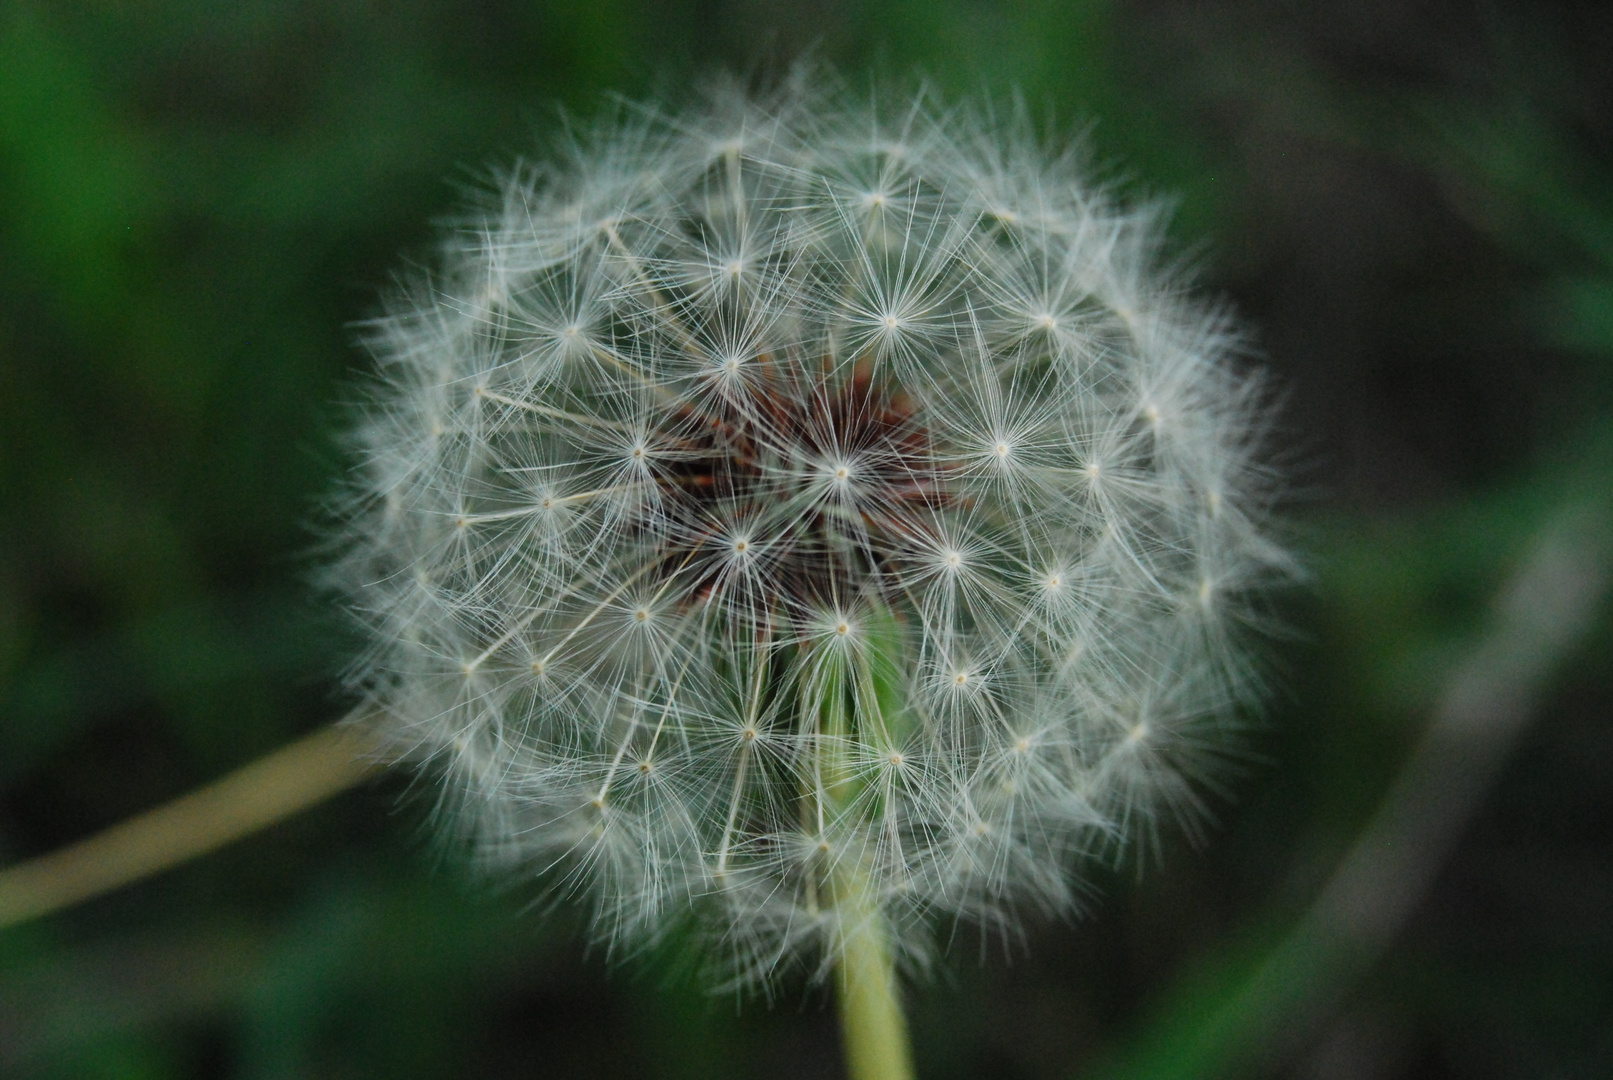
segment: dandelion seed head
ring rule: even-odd
[[[678,912],[697,912],[734,982],[751,984],[797,963],[812,971],[834,939],[836,875],[859,874],[907,956],[924,956],[937,919],[1008,925],[1017,907],[1070,908],[1091,852],[1125,850],[1173,815],[1194,818],[1241,709],[1259,690],[1246,639],[1261,622],[1260,590],[1290,569],[1269,521],[1278,483],[1260,458],[1267,407],[1231,322],[1160,267],[1160,215],[1086,183],[1075,156],[1042,146],[1023,120],[917,101],[889,111],[801,83],[762,100],[725,88],[678,117],[645,108],[612,115],[548,167],[511,169],[485,210],[447,238],[435,273],[398,293],[365,332],[380,378],[353,435],[359,461],[343,509],[345,553],[332,572],[373,642],[353,678],[387,710],[395,754],[441,772],[466,837],[488,861],[571,888],[592,902],[600,936],[623,948],[655,937]]]

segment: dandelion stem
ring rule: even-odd
[[[65,908],[167,870],[315,805],[351,787],[371,771],[375,740],[366,723],[368,707],[348,720],[320,730],[247,765],[213,783],[60,850],[0,871],[0,929]]]
[[[913,1073],[907,1027],[899,998],[893,953],[880,897],[864,860],[870,853],[854,849],[837,851],[825,875],[837,917],[836,985],[849,1080],[911,1080]],[[872,682],[868,655],[848,656],[836,650],[827,655],[818,681],[816,709],[822,736],[815,751],[820,775],[818,804],[827,803],[837,824],[868,806],[857,807],[860,789],[849,745],[860,736],[869,737],[868,725],[881,711],[876,700],[860,708],[850,688],[858,682]]]
[[[849,1080],[910,1080],[914,1076],[906,1022],[898,995],[898,985],[885,925],[876,898],[870,895],[867,878],[859,869],[842,873],[836,901],[841,913],[841,936],[836,983]]]

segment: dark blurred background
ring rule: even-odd
[[[946,95],[1019,91],[1056,140],[1084,131],[1099,175],[1136,194],[1179,197],[1172,240],[1247,317],[1286,401],[1281,443],[1295,487],[1289,510],[1312,580],[1275,601],[1293,634],[1269,643],[1277,692],[1253,739],[1258,755],[1202,848],[1172,840],[1158,865],[1095,871],[1090,912],[1073,922],[1033,923],[1007,946],[961,934],[943,965],[910,994],[916,1053],[923,1077],[1588,1077],[1613,1075],[1613,670],[1608,610],[1561,660],[1525,734],[1386,953],[1361,969],[1300,971],[1315,1005],[1260,1035],[1238,987],[1304,914],[1414,745],[1449,672],[1484,634],[1492,597],[1558,508],[1613,493],[1613,5],[1569,2],[1055,0],[674,0],[665,4],[326,0],[5,0],[0,6],[0,866],[42,853],[188,790],[338,716],[347,630],[306,587],[317,501],[340,469],[341,401],[365,364],[350,331],[403,260],[429,261],[434,226],[485,173],[555,134],[561,106],[586,118],[608,92],[679,97],[705,73],[725,68],[765,79],[807,49],[854,82],[932,80]],[[840,1071],[833,1009],[822,992],[788,984],[773,1003],[708,997],[669,952],[615,962],[589,947],[578,915],[478,881],[438,849],[405,777],[386,777],[215,855],[79,908],[0,933],[0,1075],[24,1077],[833,1077]]]

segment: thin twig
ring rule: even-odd
[[[275,751],[202,788],[60,850],[0,871],[0,929],[70,906],[172,868],[315,805],[353,786],[373,770],[376,741],[367,722],[368,706],[344,720]]]
[[[1546,526],[1497,600],[1488,633],[1454,669],[1443,687],[1432,721],[1376,811],[1309,910],[1280,942],[1252,963],[1232,953],[1222,957],[1224,966],[1241,971],[1214,993],[1198,985],[1167,1015],[1145,1029],[1147,1037],[1134,1053],[1091,1070],[1087,1075],[1104,1079],[1209,1076],[1274,1072],[1386,949],[1419,904],[1537,710],[1552,675],[1589,630],[1610,583],[1605,513],[1576,507]]]

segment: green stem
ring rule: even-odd
[[[825,883],[839,917],[835,979],[849,1080],[912,1080],[914,1073],[906,1023],[901,1004],[892,948],[880,899],[865,866],[849,851],[842,863],[827,870]],[[869,803],[855,810],[864,785],[848,757],[845,744],[857,740],[889,743],[892,724],[900,714],[899,679],[885,670],[893,650],[894,622],[887,617],[871,617],[869,648],[854,660],[843,656],[828,658],[821,669],[814,706],[823,733],[830,737],[819,754],[821,794],[833,819],[852,813],[870,813]]]
[[[860,870],[846,875],[837,897],[843,920],[836,980],[842,1035],[850,1080],[911,1080],[914,1075],[906,1023],[898,994],[898,982],[882,915]]]

